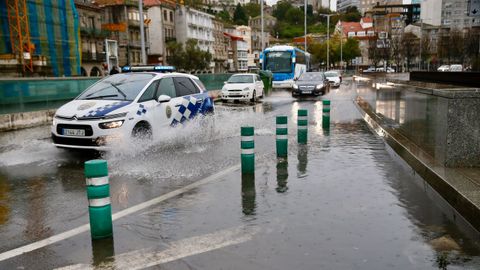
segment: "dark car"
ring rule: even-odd
[[[323,95],[329,92],[329,83],[326,77],[323,72],[306,72],[299,77],[295,82],[292,89],[292,96],[295,97],[301,95],[315,95],[313,96]]]

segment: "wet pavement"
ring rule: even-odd
[[[293,99],[287,92],[277,91],[257,104],[218,104],[216,116],[204,123],[196,123],[164,132],[159,141],[137,146],[120,145],[113,151],[102,155],[109,163],[113,213],[119,214],[139,204],[179,190],[178,195],[114,220],[114,239],[91,242],[88,230],[50,245],[0,261],[0,269],[86,269],[90,268],[107,269],[328,269],[480,269],[478,240],[458,228],[436,201],[426,196],[426,189],[414,173],[363,121],[353,102],[357,94],[350,80],[339,88],[334,89],[324,98],[332,100],[331,129],[326,131],[321,128],[322,109],[321,98]],[[6,252],[88,224],[88,212],[83,173],[83,161],[95,158],[94,154],[75,153],[55,148],[49,142],[49,126],[2,134],[0,138],[0,258]],[[238,167],[240,160],[240,129],[242,125],[255,125],[256,172],[254,177],[242,177]],[[289,159],[279,160],[275,157],[275,115],[289,115]],[[309,109],[309,142],[305,147],[296,144],[296,111],[300,108]]]

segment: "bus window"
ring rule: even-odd
[[[285,51],[281,51],[283,52],[268,52],[266,53],[265,62],[265,70],[268,70],[274,73],[291,73],[292,71],[292,56],[291,52]]]

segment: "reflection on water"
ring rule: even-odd
[[[29,239],[34,240],[45,238],[49,237],[52,233],[51,229],[48,225],[48,216],[46,204],[46,188],[45,184],[46,179],[41,177],[35,177],[28,182],[28,187],[27,192],[29,192],[27,206],[26,218],[27,222],[25,234]]]
[[[242,212],[246,215],[255,215],[256,206],[256,202],[255,177],[254,175],[242,174],[242,184],[241,188],[242,206]]]
[[[298,145],[298,152],[297,156],[298,160],[297,168],[298,172],[297,173],[297,177],[302,178],[303,178],[309,175],[307,173],[308,153],[308,145]]]
[[[6,181],[6,179],[1,173],[0,175],[0,225],[3,224],[8,221],[9,217],[10,211],[8,204],[9,196],[9,187]]]
[[[287,183],[288,177],[288,159],[284,159],[280,158],[277,161],[276,170],[277,168],[277,184],[276,191],[279,193],[283,193],[287,191],[288,189]]]
[[[108,238],[95,240],[92,240],[92,254],[93,260],[92,264],[95,266],[108,265],[115,265],[112,263],[114,258],[112,257],[115,255],[114,246],[114,241],[113,236],[112,238]]]

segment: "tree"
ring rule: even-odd
[[[284,20],[286,17],[286,13],[293,7],[289,2],[285,1],[279,1],[281,2],[277,2],[276,8],[273,11],[273,16],[275,17],[279,20]]]
[[[170,54],[167,58],[168,63],[173,66],[180,70],[185,69],[185,65],[183,64],[187,61],[185,61],[185,53],[183,47],[183,45],[174,41],[171,41],[167,43],[167,50],[174,53]]]
[[[343,21],[350,22],[359,22],[362,17],[356,6],[352,6],[347,8],[344,14],[342,14],[340,19]]]
[[[230,22],[228,23],[232,22],[232,19],[228,11],[227,10],[223,10],[219,12],[216,16],[218,19],[224,22]]]
[[[400,72],[401,70],[402,63],[403,57],[402,48],[403,50],[402,41],[402,37],[398,35],[396,35],[392,37],[390,44],[392,59],[396,66],[396,71]]]
[[[180,70],[190,71],[197,70],[203,70],[208,68],[212,58],[211,52],[203,51],[198,47],[198,41],[190,38],[185,45],[185,49],[182,44],[174,42],[170,42],[167,44],[167,48],[174,53],[170,55],[167,59],[170,64],[176,67]]]
[[[245,9],[247,16],[248,16],[253,18],[259,16],[261,12],[261,9],[260,4],[252,2],[248,3],[244,6],[244,8]]]
[[[286,16],[287,19],[290,23],[298,25],[298,24],[302,24],[302,23],[304,20],[304,12],[303,12],[298,8],[292,8],[287,11]]]
[[[361,53],[358,40],[352,38],[348,38],[346,42],[343,45],[343,60],[347,62],[347,63],[356,58],[357,57],[361,56]]]
[[[233,17],[233,20],[236,25],[248,25],[248,18],[246,14],[245,9],[240,5],[242,4],[238,3],[235,9]]]
[[[419,38],[415,35],[412,33],[405,33],[402,38],[403,54],[406,60],[407,68],[407,72],[408,70],[409,72],[412,59],[418,56],[419,52]]]

